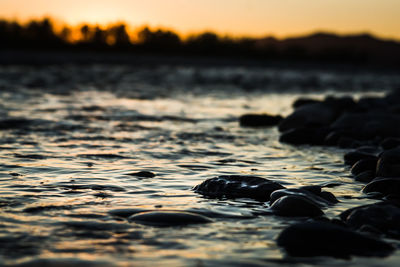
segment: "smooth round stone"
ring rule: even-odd
[[[288,195],[282,197],[278,199],[271,205],[270,210],[275,214],[280,216],[295,217],[311,217],[320,216],[324,214],[323,212],[317,204],[311,200],[305,197],[301,196],[292,195]]]
[[[397,148],[396,148],[384,151],[380,156],[377,164],[376,173],[378,177],[400,177],[400,147],[399,147]]]
[[[363,172],[362,172],[358,174],[354,177],[355,180],[359,182],[368,183],[372,181],[375,177],[375,171],[368,170]]]
[[[274,126],[278,124],[282,119],[282,117],[278,115],[276,116],[271,115],[267,114],[244,114],[246,115],[242,115],[239,119],[240,126],[249,127],[263,127]]]
[[[305,197],[311,200],[317,204],[321,207],[334,204],[338,202],[337,200],[333,194],[329,192],[325,192],[321,191],[321,187],[317,186],[318,187],[310,187],[306,186],[301,188],[295,189],[282,189],[274,191],[271,195],[270,200],[271,203],[275,202],[278,199],[284,196],[296,196]]]
[[[209,218],[205,217],[205,216],[194,213],[181,211],[150,211],[146,212],[142,212],[131,216],[130,215],[129,220],[140,224],[155,226],[180,226],[194,224],[198,224],[209,223],[213,221]]]
[[[350,170],[353,175],[357,175],[363,172],[367,171],[371,171],[375,172],[376,171],[377,161],[378,161],[377,158],[371,158],[367,159],[362,159],[358,161],[352,166],[351,170]]]
[[[399,239],[400,237],[400,210],[399,206],[395,205],[389,201],[387,202],[381,202],[352,208],[343,212],[340,216],[343,221],[348,225],[356,229],[366,228],[368,226],[372,227],[380,232],[392,237]]]
[[[382,257],[387,256],[394,251],[394,247],[386,242],[364,235],[338,225],[329,222],[315,221],[293,224],[282,231],[278,237],[277,244],[285,249],[289,255],[301,257],[320,256],[330,256],[343,258],[347,258],[353,255],[360,256],[375,256]]]
[[[224,175],[214,178],[208,179],[193,188],[195,192],[199,193],[206,196],[218,198],[222,197],[231,198],[249,198],[258,200],[263,201],[268,201],[272,192],[279,189],[284,189],[285,187],[278,183],[267,179],[255,176],[231,175]]]
[[[385,195],[389,195],[391,194],[396,195],[400,195],[400,177],[398,178],[384,178],[378,177],[374,179],[369,183],[362,189],[362,192],[367,193],[377,192],[382,194]]]

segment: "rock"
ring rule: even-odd
[[[320,207],[326,207],[326,206],[334,204],[338,202],[334,195],[332,193],[328,192],[323,192],[321,191],[321,187],[317,186],[315,188],[313,187],[304,187],[297,189],[283,189],[277,190],[273,192],[272,193],[270,197],[270,202],[272,203],[283,196],[299,196],[304,197],[309,199],[315,203]]]
[[[400,177],[400,147],[384,151],[379,157],[379,159],[377,163],[376,174],[379,177]]]
[[[274,126],[278,124],[282,119],[282,117],[278,115],[274,116],[266,114],[244,114],[246,115],[242,115],[239,119],[240,126],[257,127],[263,127]]]
[[[358,174],[354,177],[355,180],[359,182],[368,183],[372,181],[375,177],[375,171],[368,170],[363,172],[362,172]]]
[[[351,256],[375,256],[382,257],[387,256],[394,251],[394,247],[387,243],[371,237],[358,233],[346,228],[329,222],[315,221],[300,223],[290,226],[281,232],[277,240],[278,245],[285,248],[289,255],[301,257],[318,256],[330,256],[343,258],[347,258]]]
[[[367,193],[377,192],[382,194],[386,196],[391,194],[396,195],[400,195],[400,178],[384,178],[378,177],[374,179],[369,183],[362,189],[362,192]]]
[[[270,209],[273,213],[280,216],[297,217],[311,217],[320,216],[324,214],[322,210],[320,209],[319,205],[306,197],[298,195],[288,195],[281,197],[272,203]]]
[[[298,128],[305,128],[312,127],[316,128],[320,127],[327,126],[334,121],[337,116],[335,110],[328,106],[323,103],[316,103],[302,106],[297,109],[291,114],[280,122],[279,127],[279,131],[283,132],[291,129]]]
[[[208,179],[193,188],[195,192],[196,192],[209,197],[214,197],[218,198],[222,197],[231,198],[250,198],[262,201],[268,201],[272,192],[276,190],[286,188],[278,183],[267,179],[255,176],[229,175],[225,175],[209,179]]]
[[[364,228],[365,230],[367,226],[371,226],[375,229],[379,230],[379,232],[383,233],[389,237],[400,239],[400,207],[390,202],[380,202],[376,203],[353,208],[345,211],[339,217],[348,225],[355,229],[359,229]]]
[[[300,128],[295,128],[284,132],[280,137],[279,141],[285,143],[296,145],[310,144],[311,145],[323,145],[324,143],[325,138],[328,131],[326,128],[310,128],[302,127]]]
[[[178,226],[194,224],[209,223],[213,221],[205,216],[194,213],[179,211],[149,211],[147,212],[143,212],[130,216],[128,220],[141,224],[155,226]]]
[[[320,103],[322,102],[320,101],[315,99],[305,98],[299,98],[297,99],[293,102],[292,107],[296,109],[302,106],[311,104]]]
[[[352,151],[345,154],[344,157],[345,164],[349,165],[353,165],[357,162],[364,159],[368,159],[377,160],[377,156],[371,153],[358,150],[354,151]]]
[[[156,176],[154,173],[147,171],[140,171],[138,172],[125,174],[127,175],[139,177],[146,178],[152,178]]]
[[[353,175],[357,175],[363,172],[368,171],[373,171],[375,174],[377,163],[377,158],[369,158],[365,159],[362,159],[358,161],[354,164],[353,165],[350,171]]]

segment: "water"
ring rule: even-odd
[[[126,66],[70,66],[38,67],[9,66],[0,68],[0,113],[3,118],[23,118],[27,120],[13,127],[9,124],[0,131],[0,264],[11,265],[17,264],[42,265],[44,261],[52,265],[137,266],[211,266],[273,265],[292,264],[397,266],[400,259],[398,252],[385,259],[354,258],[346,260],[328,258],[294,259],[289,257],[276,245],[275,240],[280,231],[288,225],[303,219],[294,219],[262,214],[269,204],[247,199],[207,199],[192,191],[192,187],[211,177],[227,174],[255,175],[275,180],[289,187],[337,182],[340,186],[325,189],[335,194],[340,203],[323,211],[332,219],[347,208],[374,202],[364,198],[360,191],[362,185],[351,178],[342,160],[344,149],[285,145],[278,141],[279,134],[276,128],[255,129],[239,127],[237,118],[242,114],[252,112],[266,112],[286,115],[290,113],[292,100],[305,95],[321,98],[328,94],[352,94],[356,97],[367,94],[378,94],[400,85],[399,76],[379,73],[344,73],[329,71],[230,68],[178,67],[138,68]],[[160,228],[136,224],[127,220],[125,215],[140,211],[165,209],[196,212],[213,218],[214,223],[194,226]],[[153,178],[143,178],[126,175],[138,171],[151,171],[157,175]],[[309,93],[314,88],[318,93]]]

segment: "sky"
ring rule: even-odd
[[[211,30],[221,34],[227,34],[235,36],[250,36],[259,37],[269,35],[280,37],[300,35],[318,31],[326,31],[344,34],[363,33],[367,32],[381,37],[400,40],[400,0],[67,0],[0,0],[0,18],[24,20],[46,16],[50,16],[72,25],[77,25],[83,22],[105,24],[123,21],[135,27],[146,25],[173,29],[182,34],[198,33],[207,30]]]

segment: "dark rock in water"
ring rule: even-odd
[[[400,138],[393,138],[389,137],[389,138],[384,139],[380,144],[381,147],[386,150],[395,148],[399,146],[400,146]]]
[[[327,97],[323,102],[317,101],[314,103],[310,103],[301,105],[291,114],[283,120],[279,125],[279,131],[283,132],[294,128],[309,127],[317,128],[327,126],[331,124],[342,113],[347,110],[352,110],[355,106],[355,101],[350,97],[343,97],[339,98],[331,97]]]
[[[396,148],[384,151],[379,157],[378,164],[377,162],[376,175],[379,177],[400,177],[400,147]]]
[[[179,211],[147,211],[149,212],[144,212],[132,215],[129,220],[134,222],[146,225],[159,226],[178,226],[194,224],[209,223],[213,221],[205,216],[194,213]]]
[[[280,137],[280,142],[292,144],[297,145],[307,144],[314,145],[320,145],[324,144],[324,140],[328,131],[326,128],[308,128],[302,127],[300,128],[295,128],[284,132]]]
[[[339,117],[335,122],[331,124],[331,130],[345,130],[353,132],[353,138],[358,137],[355,139],[362,140],[367,140],[373,139],[378,136],[382,138],[383,137],[400,137],[400,129],[397,127],[393,127],[393,125],[398,125],[400,122],[400,117],[388,113],[382,112],[370,112],[366,113],[346,113]]]
[[[282,119],[282,117],[278,115],[274,116],[266,114],[244,114],[246,115],[242,115],[239,119],[240,126],[257,127],[263,127],[274,126],[278,124]]]
[[[270,209],[273,213],[280,216],[297,217],[312,217],[319,216],[324,214],[320,208],[318,204],[311,200],[306,197],[298,195],[288,195],[281,197],[272,203]]]
[[[145,178],[152,178],[156,176],[154,173],[147,171],[141,171],[133,173],[128,173],[127,175],[140,177]]]
[[[360,182],[367,183],[371,182],[375,177],[375,171],[374,171],[369,170],[362,172],[358,174],[354,177],[355,180]]]
[[[384,178],[378,177],[374,179],[369,183],[361,190],[365,193],[367,193],[378,192],[384,195],[389,195],[391,194],[396,195],[400,195],[400,178]]]
[[[356,150],[357,151],[352,151],[345,154],[344,157],[345,164],[349,165],[353,165],[357,162],[363,159],[368,159],[377,160],[377,158],[374,154]]]
[[[283,119],[279,125],[279,131],[283,132],[291,129],[298,128],[304,128],[313,127],[317,128],[319,127],[328,126],[336,117],[336,112],[330,107],[321,103],[311,104],[302,106],[295,110],[294,112],[284,119]]]
[[[16,129],[25,128],[29,126],[32,122],[32,121],[22,118],[8,118],[6,119],[0,120],[0,130]]]
[[[262,201],[266,201],[270,199],[270,194],[274,191],[280,189],[284,189],[285,187],[276,182],[263,178],[255,176],[228,175],[221,176],[209,179],[194,187],[194,191],[201,194],[209,197],[213,197],[242,198],[250,198]]]
[[[302,106],[311,104],[320,103],[321,101],[315,99],[305,98],[299,98],[297,99],[293,102],[292,107],[296,109]]]
[[[334,204],[338,202],[334,195],[332,193],[328,192],[323,192],[321,191],[321,187],[317,186],[312,186],[314,187],[304,187],[297,189],[283,189],[277,190],[273,192],[272,193],[270,197],[270,202],[272,203],[276,201],[278,199],[284,196],[299,196],[304,197],[309,199],[315,203],[320,207],[325,207],[325,206]]]
[[[369,158],[365,159],[362,159],[358,161],[354,164],[353,165],[350,171],[353,175],[357,175],[363,172],[368,171],[373,171],[375,174],[377,163],[377,158]]]
[[[388,236],[396,238],[400,238],[400,207],[390,202],[381,202],[357,207],[344,211],[340,216],[343,221],[348,225],[355,229],[359,229],[366,226],[371,226],[376,229]]]
[[[277,244],[285,248],[289,255],[302,257],[317,256],[330,256],[343,258],[347,258],[351,256],[371,256],[384,257],[390,255],[394,250],[393,246],[385,242],[353,231],[344,227],[329,222],[315,221],[311,221],[297,224],[290,226],[281,232],[277,240]]]

